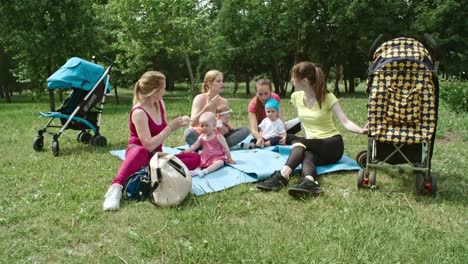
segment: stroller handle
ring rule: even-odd
[[[376,50],[381,43],[382,40],[384,36],[385,35],[381,33],[374,41],[369,51],[368,57],[368,61],[372,61],[373,60],[373,56]]]
[[[433,59],[436,61],[438,61],[440,56],[440,52],[439,47],[436,41],[430,34],[426,33],[424,33],[424,38],[429,46],[430,46],[432,53]]]
[[[115,60],[113,60],[104,55],[100,55],[102,56],[99,56],[99,58],[102,58],[108,62],[112,65],[114,64]],[[98,56],[94,55],[93,54],[92,59],[95,63],[98,58]]]

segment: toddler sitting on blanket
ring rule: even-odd
[[[216,122],[216,116],[211,112],[205,112],[200,117],[199,121],[201,129],[201,134],[193,145],[188,149],[181,152],[185,153],[197,151],[201,146],[201,162],[200,167],[192,171],[192,176],[196,176],[203,177],[207,174],[216,170],[224,166],[226,162],[230,164],[235,164],[235,161],[231,157],[230,150],[225,138],[215,130]]]
[[[283,121],[279,117],[279,102],[273,98],[269,98],[265,103],[265,108],[266,116],[258,126],[259,130],[259,135],[264,141],[259,141],[254,138],[251,140],[249,146],[241,142],[241,148],[247,149],[251,149],[257,147],[262,147],[275,146],[279,144],[285,144],[286,140],[286,130]]]

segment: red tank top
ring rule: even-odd
[[[163,103],[162,101],[159,101],[160,110],[161,118],[161,124],[156,124],[152,117],[147,113],[145,109],[139,106],[137,106],[133,107],[130,113],[129,124],[130,133],[130,137],[128,143],[128,145],[132,144],[142,146],[142,144],[139,138],[137,133],[136,128],[132,120],[132,115],[134,110],[138,109],[142,109],[146,114],[148,118],[148,126],[152,137],[160,133],[167,125],[167,123],[165,119],[165,114],[164,110]],[[160,152],[162,151],[162,144],[155,149],[155,151]]]

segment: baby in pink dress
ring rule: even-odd
[[[225,162],[232,164],[236,162],[232,159],[229,147],[224,136],[216,132],[216,116],[211,112],[205,112],[200,116],[199,121],[201,129],[201,134],[193,145],[189,149],[182,151],[185,153],[195,151],[201,147],[203,151],[200,153],[201,159],[200,167],[192,171],[192,176],[196,176],[203,177],[207,174],[216,170],[224,166]]]

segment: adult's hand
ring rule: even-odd
[[[214,97],[208,102],[206,107],[212,108],[217,106],[217,101],[220,97],[220,95],[217,95]]]
[[[188,125],[188,123],[184,117],[178,117],[169,122],[168,126],[174,131],[180,128]]]

